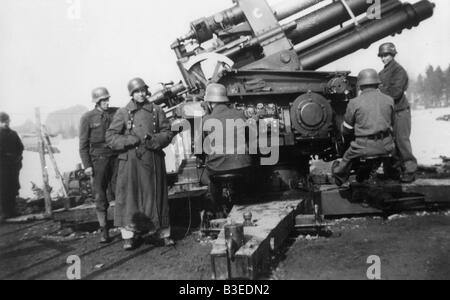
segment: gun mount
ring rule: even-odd
[[[335,72],[319,72],[315,70],[358,50],[367,48],[372,44],[390,35],[400,34],[404,29],[411,29],[433,15],[434,4],[426,0],[412,4],[394,0],[338,0],[328,4],[321,0],[286,1],[272,9],[265,0],[234,0],[235,6],[212,16],[193,21],[189,33],[177,39],[171,46],[178,59],[177,63],[186,85],[185,106],[193,99],[202,99],[207,83],[218,82],[226,86],[232,102],[249,117],[261,122],[275,119],[279,121],[280,139],[280,162],[268,172],[278,174],[284,183],[291,182],[292,178],[308,174],[310,157],[314,156],[326,161],[334,160],[343,154],[341,127],[348,101],[356,95],[356,80],[349,71]],[[320,3],[320,8],[305,14],[305,9],[312,9]],[[349,21],[353,23],[344,27],[342,24]],[[336,27],[332,33],[326,33]],[[180,87],[177,92],[185,90]]]

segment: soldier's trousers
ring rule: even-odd
[[[14,216],[16,212],[16,198],[19,193],[20,186],[19,181],[19,175],[20,169],[18,166],[14,166],[8,165],[4,163],[0,163],[0,218],[9,218]]]
[[[394,153],[395,147],[394,142],[392,137],[388,137],[382,140],[372,140],[365,138],[358,138],[353,142],[351,144],[350,148],[346,152],[342,160],[338,166],[333,170],[332,169],[333,176],[339,179],[339,181],[344,182],[348,181],[352,167],[352,161],[358,158],[387,155],[390,155]]]
[[[93,181],[93,190],[96,206],[97,213],[99,217],[99,222],[101,227],[106,227],[106,221],[107,211],[109,207],[109,200],[115,200],[111,198],[115,195],[110,191],[115,191],[115,188],[117,176],[117,156],[101,155],[92,157],[93,163],[94,176]],[[110,197],[107,197],[109,193]]]
[[[394,131],[397,154],[396,160],[399,162],[404,172],[410,174],[416,172],[418,167],[417,165],[417,161],[413,154],[412,147],[410,139],[412,126],[411,109],[406,109],[395,114],[395,118]]]
[[[214,212],[215,213],[220,212],[222,205],[233,205],[238,203],[227,203],[223,197],[223,193],[224,183],[217,180],[213,177],[220,175],[227,175],[229,174],[239,176],[237,180],[233,180],[231,183],[233,187],[233,196],[233,201],[239,202],[244,195],[248,194],[249,190],[249,185],[250,183],[248,179],[252,176],[252,168],[248,167],[245,168],[227,171],[217,172],[218,171],[207,170],[209,178],[209,190],[211,197],[210,202],[206,204],[205,209],[210,212]]]

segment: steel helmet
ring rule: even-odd
[[[379,52],[378,56],[381,57],[384,55],[389,54],[395,57],[398,53],[396,47],[393,43],[383,43],[379,48]]]
[[[377,72],[373,69],[365,69],[360,72],[358,76],[358,86],[376,85],[380,85],[381,83],[380,77],[379,76]]]
[[[227,91],[225,86],[220,84],[214,83],[208,85],[206,89],[205,100],[206,102],[215,103],[226,103],[230,102],[229,98],[227,96]]]
[[[1,123],[5,123],[11,120],[10,119],[10,118],[8,114],[4,112],[0,112],[0,121]]]
[[[148,88],[147,84],[145,83],[143,79],[139,78],[134,78],[129,82],[128,87],[129,92],[130,96],[133,96],[134,93],[139,90],[143,88]]]
[[[92,101],[93,103],[97,103],[103,100],[109,100],[110,96],[110,95],[107,89],[103,87],[101,87],[94,89],[92,92]]]

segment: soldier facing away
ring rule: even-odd
[[[99,224],[101,231],[101,243],[106,243],[110,242],[107,214],[109,203],[108,194],[108,189],[115,190],[117,156],[111,148],[107,144],[105,138],[106,131],[109,127],[116,109],[109,108],[110,94],[106,88],[98,88],[92,91],[92,101],[95,105],[94,109],[83,116],[80,123],[80,142],[79,151],[85,170],[86,175],[93,177],[93,187],[92,187],[96,205],[96,211]]]
[[[355,140],[351,143],[350,147],[345,153],[341,162],[334,162],[332,168],[332,173],[336,183],[339,187],[348,181],[352,165],[352,161],[357,158],[393,154],[395,147],[392,135],[392,128],[394,117],[394,102],[392,98],[382,93],[378,88],[381,82],[376,71],[371,69],[367,69],[360,72],[358,79],[358,85],[361,90],[360,96],[350,101],[344,118],[343,131],[344,136],[354,136]]]
[[[113,149],[119,151],[119,165],[116,194],[115,225],[120,228],[126,251],[135,249],[144,234],[150,234],[158,240],[168,246],[175,244],[171,238],[169,212],[168,189],[166,174],[165,157],[164,149],[170,144],[174,135],[171,130],[171,126],[162,108],[148,101],[149,93],[147,84],[139,77],[130,81],[128,85],[129,94],[132,98],[126,107],[120,109],[116,115],[106,135],[107,141]]]
[[[394,179],[398,179],[400,173],[400,180],[405,183],[410,183],[415,181],[415,174],[417,171],[417,161],[413,154],[410,138],[411,133],[412,121],[410,105],[405,94],[408,87],[409,79],[406,71],[395,59],[397,52],[395,45],[391,43],[385,43],[380,46],[378,55],[381,59],[385,67],[379,74],[382,84],[380,88],[383,93],[393,98],[395,102],[395,110],[394,133],[396,148],[396,155],[391,165],[385,167],[385,172]]]
[[[19,177],[22,166],[22,158],[24,147],[17,133],[10,129],[10,117],[5,112],[0,112],[0,223],[6,219],[14,216],[16,212],[15,211],[16,199],[20,189]]]
[[[209,186],[212,202],[208,210],[209,213],[221,214],[220,207],[226,205],[222,198],[222,184],[214,178],[218,175],[232,174],[239,175],[244,179],[235,185],[238,192],[242,193],[245,185],[249,185],[249,177],[251,177],[251,169],[253,162],[248,150],[248,137],[243,145],[238,142],[238,137],[247,136],[246,127],[237,125],[234,129],[234,134],[227,133],[227,120],[232,122],[241,121],[245,123],[246,118],[243,112],[229,106],[230,101],[227,95],[226,87],[220,84],[209,84],[206,90],[205,101],[208,106],[209,113],[204,120],[204,125],[210,120],[215,121],[221,124],[223,132],[217,132],[222,135],[223,139],[221,144],[213,139],[209,139],[209,135],[205,141],[206,148],[205,151],[209,152],[206,161],[206,167],[210,181]],[[212,152],[213,148],[218,149],[220,153]],[[233,137],[234,141],[226,140]],[[213,147],[212,143],[217,144]],[[210,132],[205,133],[210,134]]]

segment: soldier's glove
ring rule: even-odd
[[[153,136],[150,134],[146,134],[148,135],[145,135],[144,139],[145,147],[148,149],[152,149],[153,141]]]
[[[128,135],[127,138],[127,142],[126,146],[129,147],[136,147],[140,145],[141,144],[141,140],[136,136],[132,135]]]

